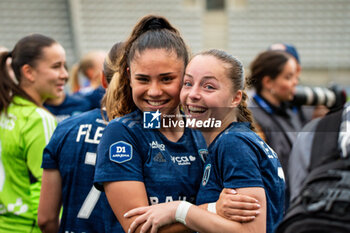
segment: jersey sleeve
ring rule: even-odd
[[[222,180],[224,188],[235,188],[258,187],[263,187],[263,183],[262,178],[259,167],[258,158],[256,154],[259,152],[255,149],[253,144],[247,139],[241,136],[237,135],[229,135],[223,143],[221,143],[218,152],[218,161],[219,171],[223,171],[220,173]]]
[[[55,128],[56,124],[54,117],[46,111],[42,109],[37,108],[35,113],[30,116],[22,131],[23,138],[24,142],[24,152],[26,159],[28,168],[33,176],[38,179],[39,178],[41,179],[42,172],[41,167],[43,151],[45,147],[48,143]]]
[[[143,162],[142,155],[139,148],[141,146],[137,141],[135,133],[125,125],[120,122],[112,121],[106,127],[97,150],[97,159],[96,163],[94,181],[96,188],[102,190],[102,182],[119,181],[143,181]]]
[[[30,190],[31,200],[34,207],[33,211],[36,216],[39,202],[42,172],[41,165],[42,161],[42,157],[44,148],[49,141],[52,134],[56,125],[54,117],[43,109],[37,108],[34,113],[30,115],[22,131],[24,148],[24,154],[27,162],[27,166],[29,170],[30,178]]]
[[[59,159],[58,157],[60,153],[60,147],[62,143],[62,141],[65,135],[64,135],[67,129],[63,126],[59,124],[53,134],[48,144],[45,148],[43,154],[42,163],[41,167],[44,169],[59,169]]]

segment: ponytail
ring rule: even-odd
[[[9,106],[13,101],[14,96],[18,95],[31,101],[36,104],[38,104],[37,102],[22,89],[21,89],[19,85],[20,80],[20,76],[17,80],[18,75],[14,75],[12,78],[10,74],[9,68],[7,65],[7,59],[12,58],[12,52],[4,52],[0,54],[0,112],[5,112],[6,115]],[[14,74],[19,73],[18,69],[16,69],[17,67],[13,65],[13,61],[12,60],[11,65],[12,70],[13,68]]]
[[[101,112],[103,107],[107,108],[106,109],[108,119],[111,120],[115,118],[117,114],[116,112],[117,106],[118,101],[116,101],[115,90],[117,89],[119,80],[118,65],[118,61],[123,51],[123,44],[124,43],[120,42],[113,45],[105,59],[103,67],[103,72],[106,80],[108,84],[108,87],[104,96],[101,102]],[[104,116],[104,114],[101,115]]]
[[[7,65],[7,59],[11,57],[11,52],[5,52],[7,51],[0,53],[0,112],[5,111],[5,113],[7,113],[7,109],[13,99],[13,96],[16,94],[22,95],[24,93],[10,76]]]
[[[117,111],[118,107],[118,103],[120,103],[120,101],[116,101],[117,99],[117,97],[115,95],[116,92],[114,91],[117,89],[119,80],[119,74],[120,73],[116,72],[113,77],[110,83],[109,82],[109,87],[107,88],[106,93],[103,98],[102,102],[106,109],[108,120],[109,118],[109,121],[119,116]]]
[[[79,76],[79,72],[80,68],[78,64],[75,64],[71,69],[70,86],[71,92],[74,93],[78,92],[80,89]]]
[[[254,123],[252,114],[250,110],[248,109],[247,105],[247,101],[248,97],[245,91],[243,89],[242,91],[242,98],[240,103],[238,106],[238,111],[237,118],[238,122],[249,122],[251,130],[256,131],[256,128]]]

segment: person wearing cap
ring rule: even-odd
[[[300,115],[305,123],[309,122],[309,121],[318,117],[322,117],[326,115],[327,114],[329,110],[326,106],[322,105],[318,105],[314,107],[309,106],[307,107],[300,106],[298,110]],[[269,46],[268,49],[269,50],[285,51],[293,57],[297,63],[296,70],[296,75],[300,81],[300,77],[302,69],[301,63],[298,51],[294,45],[287,43],[277,43]],[[294,106],[295,109],[298,106]]]
[[[302,68],[301,66],[299,54],[298,54],[297,50],[294,45],[285,43],[277,43],[269,46],[268,50],[277,50],[284,51],[291,55],[292,55],[293,59],[294,58],[297,63],[296,70],[296,75],[299,79]]]

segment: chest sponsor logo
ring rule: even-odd
[[[183,156],[171,156],[171,158],[172,162],[177,164],[178,165],[191,165],[191,162],[194,162],[196,159],[196,157],[191,155],[187,156],[185,155]]]
[[[202,186],[205,186],[208,182],[210,175],[211,168],[211,164],[207,164],[205,168],[202,180]]]
[[[132,147],[130,144],[123,141],[118,141],[110,146],[109,153],[110,160],[117,163],[123,163],[132,159],[133,152]]]
[[[160,127],[160,118],[161,114],[158,109],[156,112],[144,112],[143,121],[144,119],[143,126],[146,129],[159,129]]]
[[[165,151],[165,145],[161,143],[159,143],[156,141],[152,141],[152,143],[149,143],[150,147],[153,149],[158,149],[162,151]]]

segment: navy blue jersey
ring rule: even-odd
[[[207,151],[204,139],[199,131],[186,128],[183,135],[178,142],[171,142],[162,134],[158,130],[152,129],[144,129],[142,122],[142,112],[138,110],[125,116],[111,121],[106,128],[104,134],[98,147],[98,155],[95,173],[95,183],[96,187],[102,188],[100,183],[114,181],[140,181],[144,183],[146,188],[149,204],[154,204],[178,200],[186,200],[190,202],[194,202],[198,190],[202,175],[203,167],[203,162],[201,158],[202,151]]]
[[[267,205],[267,232],[272,233],[277,224],[283,218],[284,208],[284,191],[285,187],[283,171],[276,154],[261,138],[249,129],[245,123],[232,123],[229,127],[220,134],[210,145],[208,158],[205,164],[203,177],[197,197],[197,204],[209,203],[217,201],[223,188],[236,188],[261,187],[265,189]]]
[[[81,91],[75,94],[75,95],[80,96],[89,101],[91,108],[100,108],[101,106],[101,101],[105,93],[105,89],[101,86],[97,87],[99,88],[88,90],[90,91]]]
[[[80,96],[76,95],[70,95],[66,94],[65,100],[58,106],[51,105],[46,103],[44,105],[52,114],[56,116],[57,122],[60,122],[69,117],[84,112],[88,111],[92,109],[90,102],[86,99]]]
[[[74,116],[59,123],[49,143],[45,149],[43,157],[42,168],[47,169],[58,169],[62,178],[62,191],[63,211],[60,226],[60,232],[111,232],[111,229],[105,229],[104,219],[107,220],[104,216],[111,216],[107,213],[112,213],[112,209],[109,206],[105,194],[97,190],[93,185],[93,180],[96,157],[97,146],[100,140],[105,127],[106,123],[102,118],[100,109],[95,109],[77,116]]]

